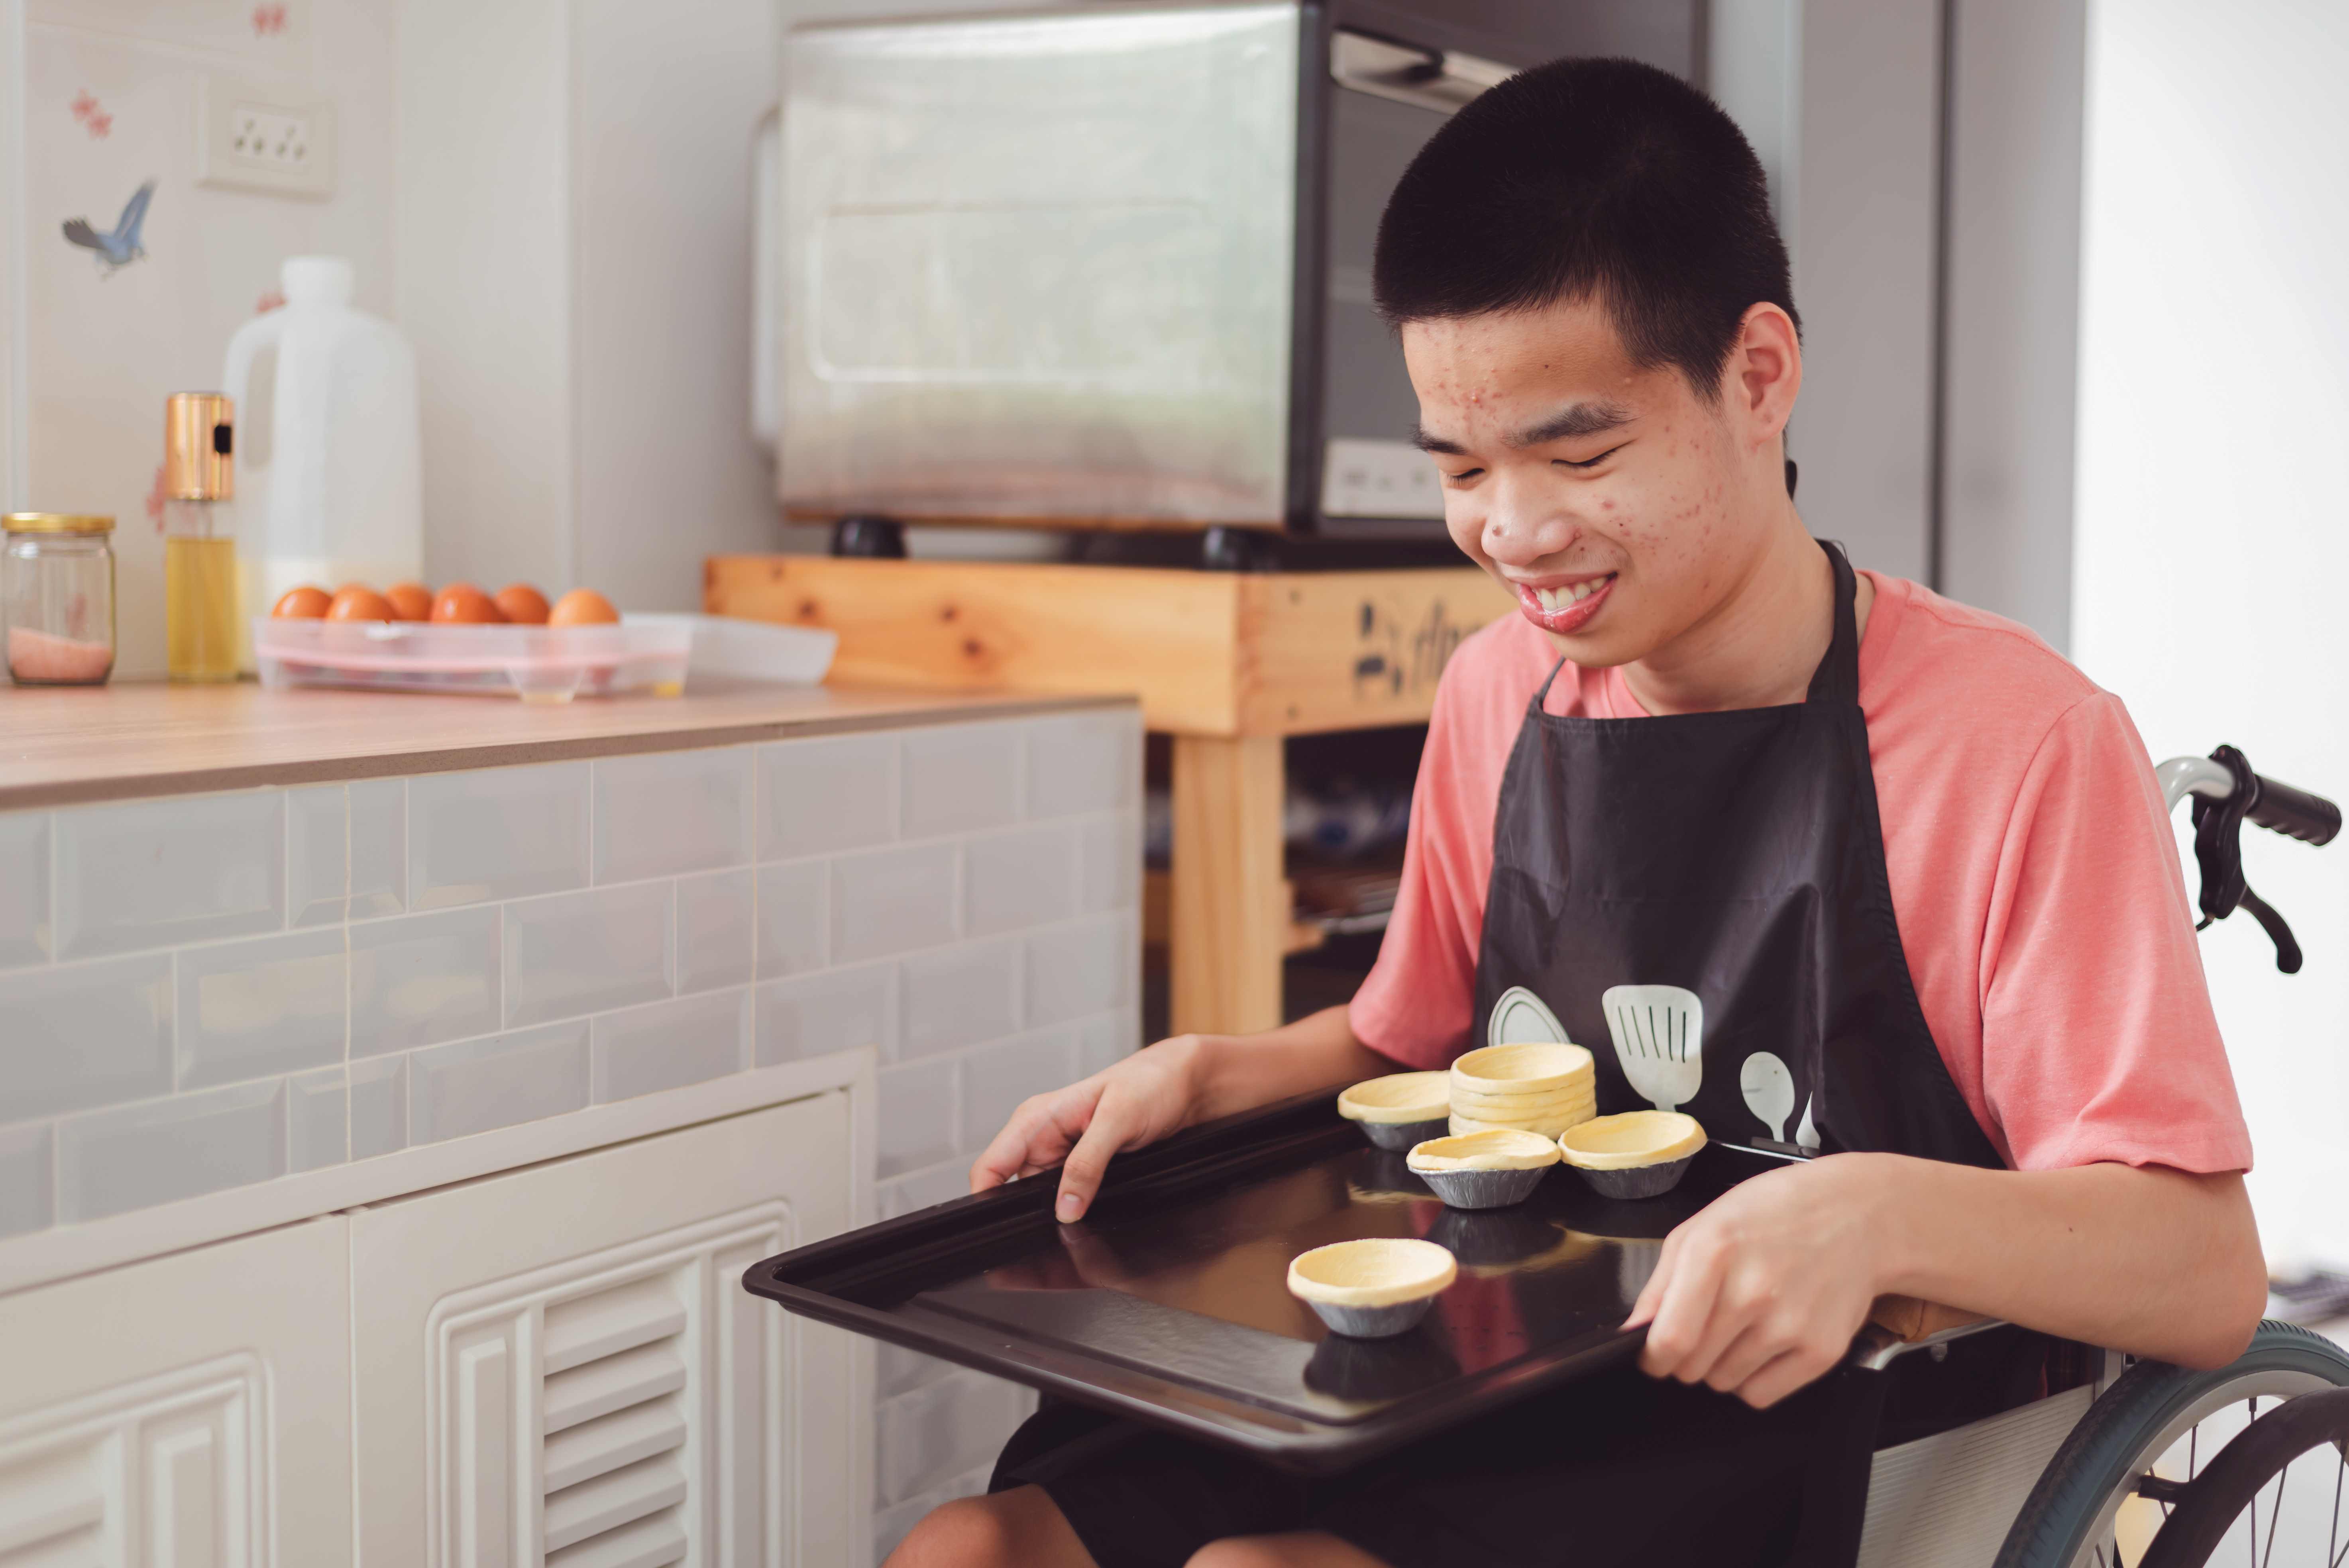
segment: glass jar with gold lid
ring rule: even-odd
[[[0,550],[0,614],[5,616],[7,665],[12,677],[20,685],[96,685],[108,679],[115,658],[115,564],[110,541],[116,520],[103,515],[17,511],[0,518],[5,546]]]

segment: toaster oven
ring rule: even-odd
[[[1446,116],[1517,68],[1565,54],[1633,56],[1695,78],[1703,46],[1702,0],[1234,0],[1215,4],[1130,4],[806,26],[792,34],[784,66],[778,294],[778,485],[786,513],[808,521],[860,517],[1080,530],[1265,530],[1294,534],[1440,540],[1442,507],[1433,468],[1408,440],[1417,408],[1392,335],[1371,301],[1371,261],[1379,213],[1404,166]]]

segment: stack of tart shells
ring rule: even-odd
[[[1467,1052],[1451,1065],[1448,1088],[1448,1130],[1454,1137],[1497,1130],[1526,1131],[1551,1140],[1596,1116],[1595,1067],[1589,1050],[1577,1045],[1543,1042],[1501,1044]]]

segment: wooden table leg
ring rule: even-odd
[[[1173,824],[1170,931],[1170,1023],[1174,1033],[1253,1033],[1282,1023],[1282,963],[1291,923],[1283,861],[1284,743],[1278,736],[1214,737],[1178,735],[1173,740]]]

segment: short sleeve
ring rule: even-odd
[[[1485,892],[1483,868],[1488,861],[1497,774],[1485,790],[1489,765],[1474,746],[1463,720],[1462,683],[1453,678],[1464,663],[1456,655],[1439,687],[1415,783],[1400,887],[1376,963],[1350,1006],[1350,1023],[1358,1040],[1408,1067],[1444,1068],[1461,1050],[1470,1026]],[[1485,853],[1475,853],[1472,836],[1482,831]]]
[[[2064,710],[2025,770],[2002,845],[1982,941],[1982,1086],[1988,1113],[2017,1169],[2053,1169],[2108,1161],[2209,1173],[2249,1169],[2251,1143],[2201,966],[2175,840],[2145,748],[2118,698],[2099,691]]]

